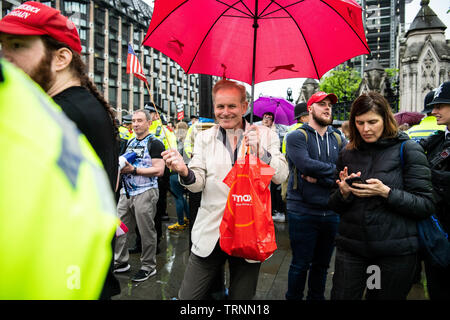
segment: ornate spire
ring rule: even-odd
[[[439,19],[435,13],[429,6],[430,0],[421,0],[420,4],[421,7],[415,18],[411,24],[406,36],[412,31],[416,30],[433,29],[438,29],[445,30],[446,28],[445,24]]]

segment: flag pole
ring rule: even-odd
[[[139,79],[144,82],[147,88],[151,101],[160,121],[161,119],[161,124],[164,135],[166,137],[169,148],[170,149],[172,148],[167,134],[160,115],[157,109],[153,99],[153,96],[149,88],[148,82],[143,70],[140,64],[137,56],[132,48],[131,43],[128,43],[128,47],[127,66],[127,74],[131,73]],[[136,73],[134,69],[132,71],[130,66],[129,65],[129,60],[130,54],[136,57],[137,61],[137,65],[138,65],[140,69],[139,72],[141,73]]]
[[[170,149],[172,149],[168,135],[166,133],[164,123],[163,125],[161,117],[154,102],[153,96],[149,88],[148,82],[146,81],[144,81],[144,82],[146,86],[150,97],[151,103],[152,103],[155,110],[157,114],[159,119],[161,120],[161,124],[164,135],[166,138],[169,148]]]

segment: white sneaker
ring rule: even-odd
[[[274,222],[285,222],[285,214],[277,211],[275,211],[275,213],[272,217]]]

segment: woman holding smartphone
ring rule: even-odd
[[[340,222],[336,244],[337,249],[331,299],[362,299],[366,288],[366,299],[406,299],[412,284],[417,262],[418,240],[416,222],[429,216],[434,212],[434,201],[428,163],[422,148],[399,130],[388,103],[383,96],[375,92],[369,92],[358,97],[352,104],[349,123],[350,129],[349,143],[341,153],[336,164],[338,189],[331,195],[329,202],[330,208],[340,214]],[[403,166],[400,159],[400,147],[404,140],[403,151]],[[351,181],[345,182],[350,178],[356,178]],[[356,176],[362,179],[358,182]]]

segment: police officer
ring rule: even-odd
[[[433,99],[435,91],[433,89],[425,96],[424,101],[424,108],[421,112],[426,115],[419,124],[415,125],[406,131],[410,138],[418,142],[432,134],[437,130],[445,130],[445,126],[441,125],[438,125],[436,121],[436,117],[431,114],[433,107],[429,104]]]
[[[130,115],[124,115],[122,119],[122,124],[119,128],[119,134],[121,139],[128,140],[132,137],[133,133],[132,126],[132,116]]]
[[[437,125],[443,125],[446,129],[437,131],[426,139],[420,141],[421,146],[424,148],[431,168],[432,180],[435,196],[437,201],[436,208],[436,215],[440,221],[445,232],[450,233],[450,129],[450,80],[440,85],[434,92],[433,100],[428,104],[432,109],[431,114],[436,117]],[[425,270],[427,278],[427,285],[429,294],[431,299],[444,300],[450,300],[450,265],[446,269],[432,265],[425,259]]]

